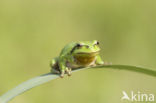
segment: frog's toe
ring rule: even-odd
[[[67,76],[71,76],[71,72],[66,73],[69,75]]]
[[[63,78],[65,73],[64,71],[61,71],[60,77]]]
[[[68,76],[71,76],[71,69],[70,68],[65,70]]]

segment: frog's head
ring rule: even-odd
[[[78,56],[85,56],[89,57],[96,56],[98,54],[99,54],[100,49],[99,44],[100,43],[96,40],[92,40],[94,41],[85,41],[77,42],[75,46],[74,47],[71,52],[73,54],[71,55]]]

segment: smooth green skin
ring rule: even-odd
[[[95,40],[91,41],[83,41],[70,43],[65,46],[62,50],[59,56],[60,57],[57,57],[51,60],[50,64],[52,69],[51,70],[52,73],[60,73],[60,76],[63,77],[65,72],[70,76],[71,74],[71,70],[74,69],[81,67],[85,67],[92,66],[100,65],[104,64],[104,63],[99,55],[100,48],[98,42]],[[88,57],[89,57],[93,58],[89,64],[78,64],[76,61],[75,56],[82,57],[83,57],[83,61],[85,58],[87,61]],[[82,46],[80,47],[76,46],[79,45],[78,44]]]

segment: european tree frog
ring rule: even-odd
[[[67,73],[69,77],[71,74],[71,70],[74,69],[82,67],[94,66],[99,65],[105,64],[104,63],[99,54],[100,49],[99,44],[100,43],[96,40],[92,40],[94,41],[87,41],[73,42],[66,45],[62,50],[59,56],[60,57],[57,57],[51,60],[50,64],[51,68],[51,72],[54,73],[59,73],[61,77],[64,77],[64,74]]]

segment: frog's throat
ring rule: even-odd
[[[74,56],[74,57],[76,64],[81,65],[83,66],[88,65],[94,62],[96,58],[96,56],[100,53],[98,52],[94,52],[92,53],[79,53]]]

